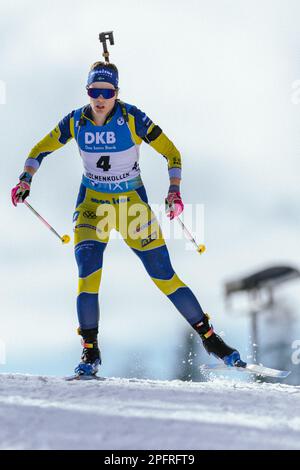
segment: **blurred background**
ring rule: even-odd
[[[77,270],[71,245],[63,246],[24,206],[12,207],[9,192],[17,182],[30,149],[69,112],[87,103],[84,87],[90,64],[103,58],[98,36],[101,31],[114,31],[115,45],[110,47],[110,59],[119,67],[121,99],[142,109],[158,124],[181,151],[183,160],[182,196],[186,204],[204,204],[204,226],[196,237],[208,247],[203,257],[188,249],[184,240],[166,240],[173,265],[180,278],[193,290],[204,310],[210,313],[215,329],[249,361],[258,360],[268,366],[289,368],[294,371],[286,382],[300,384],[300,366],[295,359],[300,338],[300,283],[297,275],[300,264],[299,242],[300,70],[299,26],[300,6],[298,0],[176,0],[128,1],[78,0],[0,1],[0,107],[1,141],[0,175],[1,199],[0,337],[6,357],[0,371],[58,375],[70,374],[77,363],[81,352],[76,313]],[[199,370],[199,364],[215,361],[208,357],[186,322],[150,280],[140,262],[121,239],[114,238],[106,249],[102,281],[100,339],[103,361],[101,375],[161,379],[206,380]],[[72,216],[81,177],[81,162],[74,141],[46,158],[33,182],[30,203],[61,233],[72,233]],[[168,175],[165,160],[144,143],[141,150],[141,168],[150,203],[161,205],[168,190]],[[295,275],[267,288],[267,300],[256,301],[266,286],[256,285],[254,294],[248,291],[228,293],[228,284],[274,266],[291,268]],[[253,326],[253,311],[257,321]]]

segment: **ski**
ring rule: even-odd
[[[64,376],[64,380],[69,381],[75,381],[73,380],[84,381],[93,380],[104,381],[105,379],[105,378],[97,376],[98,375],[91,375],[77,374],[73,374],[73,375],[65,377]]]
[[[222,371],[226,370],[227,371],[235,371],[251,373],[262,376],[283,379],[290,375],[290,371],[279,370],[271,368],[256,364],[247,364],[243,367],[237,366],[228,366],[224,364],[208,364],[201,366],[202,370],[218,371],[218,370]]]

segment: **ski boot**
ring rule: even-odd
[[[239,352],[226,344],[221,337],[214,332],[213,327],[209,322],[209,317],[206,313],[203,320],[193,325],[193,327],[201,337],[203,345],[207,352],[222,360],[228,366],[245,367],[246,364],[241,360]]]
[[[84,330],[78,327],[78,334],[82,336],[82,343],[83,349],[81,357],[81,361],[75,369],[75,374],[82,376],[94,376],[98,372],[98,368],[101,363],[101,357],[97,339],[98,332],[98,328]]]

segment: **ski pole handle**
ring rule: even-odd
[[[60,236],[56,231],[40,214],[25,200],[24,203],[34,214],[46,227],[50,230],[61,240],[63,244],[65,244],[69,243],[70,239],[70,237],[71,236],[67,235]]]

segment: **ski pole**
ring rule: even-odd
[[[176,218],[181,226],[185,234],[189,241],[191,241],[196,248],[197,252],[200,254],[204,253],[206,250],[206,248],[204,244],[200,244],[198,245],[196,241],[192,235],[186,227],[182,220],[181,220],[179,216],[176,217]]]
[[[38,218],[40,221],[46,225],[48,229],[49,229],[61,240],[63,244],[66,244],[70,242],[70,236],[66,234],[67,235],[60,236],[56,231],[40,214],[25,200],[24,203]]]
[[[192,235],[183,222],[179,216],[176,217],[176,218],[181,226],[182,229],[187,238],[195,247],[198,253],[201,254],[205,252],[206,250],[206,246],[203,244],[198,244]],[[165,205],[166,211],[167,212],[171,211],[173,206],[171,204],[170,206],[166,197],[165,201]]]

